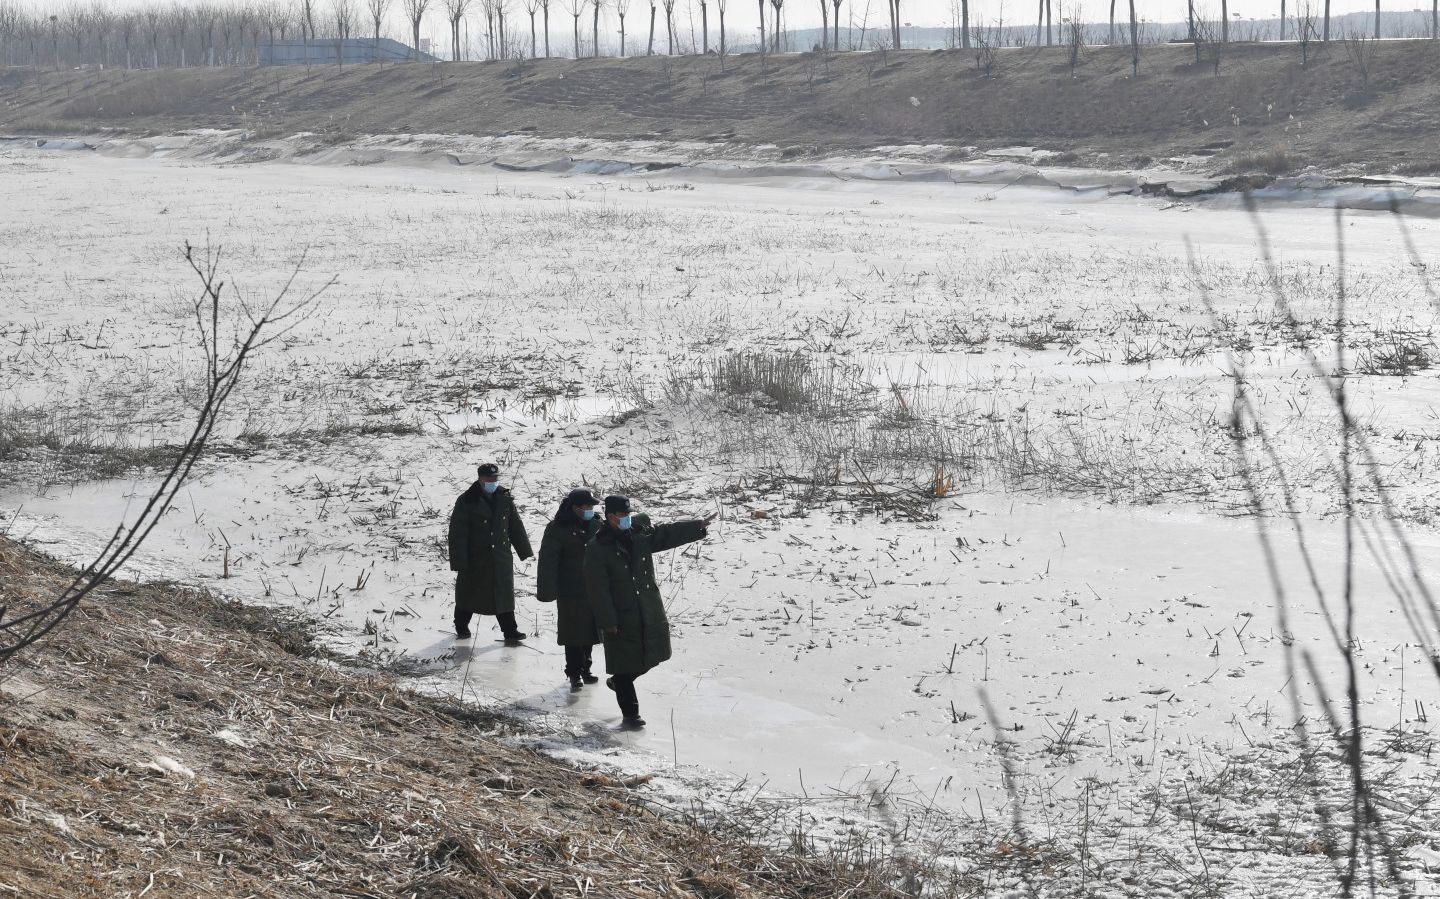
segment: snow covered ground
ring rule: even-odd
[[[139,573],[200,582],[248,600],[299,606],[332,624],[334,647],[415,673],[429,689],[515,704],[549,730],[552,751],[643,766],[699,766],[771,794],[829,797],[910,844],[914,811],[966,866],[980,855],[1016,857],[1009,813],[1022,807],[1056,853],[1074,860],[1080,832],[1094,835],[1064,876],[1115,877],[1152,796],[1157,847],[1136,895],[1220,889],[1289,896],[1296,876],[1323,892],[1325,825],[1263,790],[1297,756],[1295,724],[1343,715],[1344,664],[1285,516],[1269,517],[1289,604],[1277,603],[1235,453],[1231,360],[1244,365],[1275,450],[1251,472],[1265,501],[1295,508],[1332,611],[1341,601],[1343,548],[1333,407],[1305,352],[1335,353],[1336,215],[1298,203],[1263,210],[1277,268],[1265,269],[1256,222],[1234,202],[1198,204],[1038,185],[836,178],[823,172],[665,170],[594,174],[332,154],[326,164],[230,163],[193,152],[96,153],[10,144],[0,151],[0,412],[14,427],[131,448],[174,440],[186,421],[198,369],[188,305],[198,286],[179,254],[185,241],[224,248],[222,270],[246,297],[270,296],[302,261],[301,290],[326,284],[316,315],[259,357],[214,454],[146,547]],[[1353,211],[1343,219],[1350,401],[1371,449],[1355,575],[1357,686],[1378,768],[1394,767],[1405,840],[1429,852],[1428,710],[1436,706],[1435,631],[1387,586],[1408,576],[1392,521],[1405,529],[1423,575],[1440,549],[1431,521],[1437,482],[1433,294],[1426,294],[1440,223]],[[639,682],[647,732],[624,734],[607,690],[567,691],[550,608],[533,601],[533,562],[520,565],[520,618],[535,635],[524,649],[504,649],[489,631],[458,645],[449,631],[451,577],[443,556],[445,516],[478,462],[496,460],[519,498],[534,543],[561,496],[578,483],[628,493],[656,519],[720,512],[711,540],[662,560],[677,657]],[[148,483],[142,475],[96,480],[69,458],[35,447],[15,459],[0,497],[5,529],[67,559],[87,558]],[[1116,802],[1083,820],[1046,812],[1099,790]],[[790,382],[733,389],[733,376],[773,366]],[[967,841],[935,824],[935,815],[973,827]]]

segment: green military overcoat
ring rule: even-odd
[[[478,480],[456,501],[449,523],[448,544],[451,570],[456,572],[456,612],[491,615],[513,612],[515,608],[512,551],[522,560],[529,558],[532,552],[528,537],[510,491],[502,486],[487,498]]]
[[[669,625],[656,579],[652,557],[654,553],[675,548],[705,538],[708,524],[697,519],[652,527],[644,515],[635,515],[631,531],[619,532],[606,525],[587,546],[584,567],[587,590],[597,625],[602,629],[607,671],[611,674],[642,674],[671,657]],[[613,635],[608,632],[611,627],[619,629]]]
[[[569,505],[564,502],[553,520],[545,528],[538,557],[537,578],[537,599],[543,602],[557,602],[557,644],[564,646],[592,646],[600,642],[599,630],[587,596],[584,574],[585,548],[601,527],[600,520],[583,521]]]

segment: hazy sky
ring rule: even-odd
[[[1006,22],[1028,21],[1034,14],[1037,0],[971,0],[971,20],[991,23],[1002,12]],[[951,0],[901,0],[902,19],[917,26],[942,26],[951,22]],[[784,0],[788,29],[819,26],[819,0]],[[1174,21],[1184,18],[1187,0],[1140,0],[1140,17],[1155,21]],[[727,30],[752,32],[757,21],[755,0],[727,0]],[[1277,16],[1281,0],[1228,0],[1231,16],[1262,18]],[[868,4],[870,27],[886,18],[885,0],[843,0],[842,22],[853,13],[858,23]],[[1108,17],[1110,0],[1055,0],[1067,16],[1076,5],[1086,20],[1103,20]],[[444,22],[444,0],[432,0],[423,33],[440,40],[447,32]],[[562,0],[551,0],[552,41],[560,37],[562,47],[568,31]],[[633,35],[642,31],[649,0],[631,0],[628,31]],[[1374,0],[1331,0],[1333,14],[1374,9]],[[1402,11],[1429,7],[1429,0],[1381,0],[1383,10]],[[73,0],[30,0],[29,7],[48,11],[68,6]],[[150,5],[149,0],[104,0],[109,7],[120,9]],[[400,0],[392,0],[392,29],[397,37],[401,34]],[[677,0],[677,17],[684,21],[679,9],[691,5],[698,30],[699,15],[695,0]],[[479,0],[472,0],[471,23],[483,20]],[[1219,10],[1219,0],[1200,0],[1201,9]],[[521,0],[509,0],[515,15],[524,16]],[[1123,18],[1129,0],[1117,0],[1117,17]],[[1287,0],[1290,14],[1306,0]],[[713,30],[715,0],[709,0]],[[331,0],[316,0],[321,8],[327,8]],[[356,4],[363,9],[366,0],[356,0]],[[772,12],[767,0],[767,22]],[[1318,8],[1324,0],[1312,0]],[[232,0],[213,0],[223,5]],[[298,0],[287,1],[298,8]],[[163,0],[164,6],[175,0]],[[1055,9],[1057,21],[1061,9]]]

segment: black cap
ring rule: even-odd
[[[598,505],[599,501],[591,491],[586,489],[575,489],[568,494],[565,499],[566,504],[570,506],[591,506]]]
[[[485,463],[478,466],[478,473],[480,477],[491,476],[499,476],[499,470],[498,465],[491,463]]]
[[[605,498],[604,503],[604,510],[607,515],[612,514],[617,514],[622,515],[631,513],[630,501],[627,497],[620,495],[610,495]]]

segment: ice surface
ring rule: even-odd
[[[258,358],[216,449],[133,564],[135,574],[186,579],[256,602],[297,606],[321,618],[335,648],[407,667],[426,690],[512,705],[550,729],[546,747],[566,757],[650,768],[678,762],[788,793],[851,795],[901,788],[961,817],[1004,805],[995,734],[1014,740],[1029,772],[1073,790],[1086,777],[1139,780],[1251,747],[1292,723],[1293,653],[1310,653],[1322,683],[1301,686],[1302,715],[1322,715],[1315,687],[1339,688],[1339,658],[1284,518],[1271,519],[1294,607],[1279,607],[1228,454],[1226,354],[1196,293],[1201,286],[1254,342],[1242,352],[1287,461],[1304,466],[1300,514],[1328,596],[1338,595],[1342,544],[1322,449],[1334,436],[1308,362],[1277,326],[1250,216],[1220,199],[1194,205],[1111,193],[1092,172],[1082,192],[999,173],[934,180],[935,164],[880,159],[806,168],[694,159],[695,148],[643,147],[650,162],[689,160],[663,171],[590,166],[547,167],[555,148],[424,135],[284,157],[313,164],[236,164],[249,149],[227,135],[194,135],[79,153],[0,147],[0,176],[23,185],[1,225],[0,403],[125,446],[176,440],[186,421],[197,366],[186,303],[195,290],[176,252],[185,239],[225,246],[224,268],[247,297],[273,292],[305,249],[301,288],[338,276],[318,316]],[[648,731],[624,734],[604,687],[568,692],[550,607],[533,601],[534,562],[517,565],[525,648],[503,648],[485,623],[470,644],[449,634],[451,578],[440,550],[446,514],[479,460],[500,459],[535,542],[560,495],[581,482],[631,491],[657,519],[722,512],[707,542],[661,558],[659,572],[675,632],[676,658],[639,681]],[[1206,492],[1081,483],[1026,490],[983,468],[918,522],[868,511],[855,491],[816,501],[780,476],[767,447],[824,436],[771,412],[664,398],[704,379],[703,361],[741,350],[803,351],[841,367],[876,395],[952,412],[955,429],[1000,422],[1077,440],[1067,453],[1102,452],[1109,471],[1215,472]],[[1440,548],[1425,515],[1440,479],[1433,457],[1435,377],[1354,377],[1351,387],[1426,570]],[[64,484],[37,462],[0,497],[7,531],[66,559],[86,559],[151,485],[145,476]],[[1424,645],[1383,585],[1395,568],[1365,553],[1357,566],[1364,711],[1385,725],[1437,700]],[[1388,216],[1361,212],[1345,221],[1353,317],[1368,326],[1429,329],[1434,315]],[[1334,214],[1311,200],[1267,209],[1264,220],[1302,311],[1320,321],[1332,313]],[[453,165],[447,152],[541,163]],[[1367,518],[1365,539],[1396,551],[1395,536]],[[1412,220],[1412,235],[1429,254],[1436,224]],[[1067,751],[1050,751],[1073,715]]]

